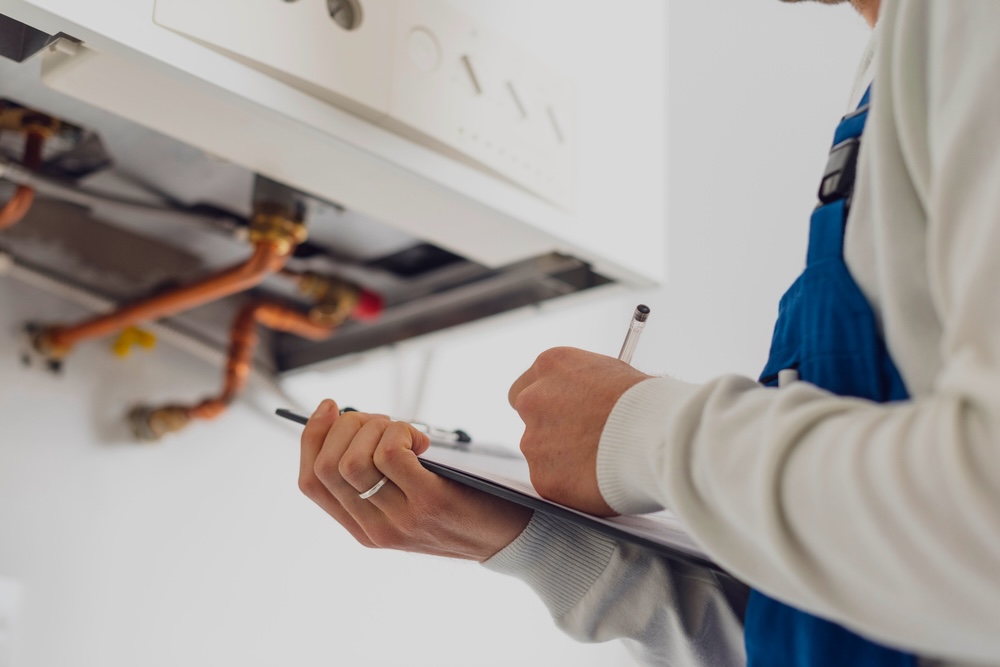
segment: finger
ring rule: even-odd
[[[524,372],[511,386],[508,393],[508,401],[511,407],[516,410],[517,397],[528,387],[536,381],[538,375],[537,364],[534,364]]]
[[[299,478],[298,482],[300,490],[315,503],[348,530],[357,541],[372,548],[373,543],[351,515],[316,476],[314,472],[315,461],[322,448],[328,433],[338,415],[337,405],[334,401],[327,399],[322,402],[308,422],[302,433]]]
[[[410,427],[410,431],[414,432],[411,438],[411,450],[418,456],[422,454],[428,450],[431,444],[431,439],[427,434],[409,424],[406,425]]]
[[[360,413],[346,413],[336,422],[328,435],[322,451],[316,460],[315,472],[330,494],[350,515],[376,545],[384,542],[384,529],[387,523],[385,515],[368,499],[360,499],[360,494],[369,490],[380,481],[383,475],[376,467],[372,459],[374,451],[383,432],[391,422],[383,416]],[[384,499],[395,496],[398,501],[403,494],[388,481],[375,493]],[[342,475],[342,466],[345,457],[352,457],[355,461],[349,464],[349,474],[356,480],[353,484]]]
[[[339,464],[344,454],[350,447],[354,439],[366,424],[386,420],[380,416],[357,412],[349,412],[339,416],[326,436],[322,449],[314,460],[313,475],[323,487],[327,503],[322,506],[343,525],[361,542],[369,546],[378,546],[379,542],[372,538],[372,527],[384,523],[384,518],[379,510],[366,501],[358,497],[358,492],[340,475]]]
[[[322,497],[321,489],[317,488],[318,481],[314,473],[315,461],[323,447],[327,435],[338,416],[337,404],[329,399],[325,399],[319,405],[310,418],[303,430],[300,441],[301,446],[300,451],[299,487],[306,496],[315,501],[317,496]]]
[[[313,465],[313,472],[332,494],[336,495],[338,488],[347,485],[340,472],[339,466],[340,461],[363,426],[373,419],[378,420],[375,416],[358,412],[343,413],[333,424],[326,435],[321,449],[315,458]]]
[[[374,463],[406,497],[423,497],[429,486],[437,485],[440,478],[435,474],[425,469],[418,460],[417,452],[425,451],[429,445],[429,437],[405,422],[393,422],[385,430],[374,453]]]
[[[538,355],[531,367],[520,376],[512,385],[508,393],[508,399],[510,406],[517,410],[518,397],[529,387],[537,382],[547,374],[565,367],[583,351],[574,348],[562,347],[556,347],[544,351]]]
[[[339,461],[338,469],[341,477],[349,483],[358,493],[362,493],[372,488],[381,478],[383,474],[376,466],[374,462],[374,453],[379,442],[391,422],[387,420],[371,420],[363,424],[353,437],[347,449]]]
[[[343,527],[361,544],[368,547],[374,547],[375,543],[350,512],[331,494],[321,484],[317,479],[314,484],[318,487],[317,495],[309,495],[310,499]]]
[[[322,448],[327,435],[338,415],[338,410],[336,402],[330,399],[325,399],[319,405],[306,424],[301,435],[300,472],[307,469],[311,471],[316,457]]]

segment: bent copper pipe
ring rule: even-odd
[[[313,340],[324,340],[335,332],[337,325],[323,325],[315,323],[307,315],[278,304],[257,302],[248,304],[241,309],[231,329],[229,350],[222,390],[218,395],[203,400],[194,406],[170,405],[153,409],[141,406],[135,408],[128,414],[136,436],[143,440],[156,441],[168,433],[180,431],[195,419],[214,419],[221,415],[245,388],[251,371],[253,354],[258,343],[257,326],[261,325],[273,330],[290,333]]]
[[[63,356],[76,344],[84,340],[110,335],[128,327],[169,316],[255,287],[267,276],[281,270],[291,254],[292,246],[269,240],[257,243],[253,254],[247,261],[189,285],[123,307],[115,312],[88,320],[72,326],[56,326],[43,331],[36,343],[45,352],[57,358]]]
[[[220,415],[245,388],[251,369],[253,353],[259,340],[256,330],[258,324],[272,330],[289,333],[312,340],[324,340],[335,332],[337,326],[323,326],[314,322],[305,314],[278,304],[264,302],[246,305],[238,314],[231,331],[231,340],[223,388],[218,396],[206,399],[200,403],[187,409],[188,419],[212,419]]]
[[[14,194],[0,210],[0,230],[13,226],[22,220],[33,205],[35,197],[35,189],[25,185],[18,185]],[[23,162],[26,168],[35,172],[41,165],[42,151],[45,141],[45,135],[39,132],[29,131],[26,138]]]

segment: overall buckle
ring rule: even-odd
[[[861,142],[859,138],[851,138],[843,141],[834,146],[831,150],[819,191],[819,200],[824,204],[829,204],[841,200],[848,199],[853,193],[856,177],[857,165]]]

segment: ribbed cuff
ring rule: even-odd
[[[513,576],[525,581],[541,598],[557,620],[571,610],[591,588],[607,567],[616,548],[615,541],[600,534],[567,521],[563,521],[536,511],[533,518],[518,538],[483,564],[487,568],[496,572]]]
[[[663,472],[664,448],[670,445],[665,441],[673,410],[683,403],[685,398],[697,390],[699,386],[664,377],[645,380],[631,387],[618,401],[607,420],[600,440],[597,458],[597,473],[599,489],[606,502],[617,512],[627,516],[663,510],[667,493],[659,473]]]

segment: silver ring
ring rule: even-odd
[[[368,490],[364,492],[359,494],[359,498],[364,499],[368,499],[375,495],[386,483],[388,480],[387,476],[382,475],[384,476],[372,487]]]

